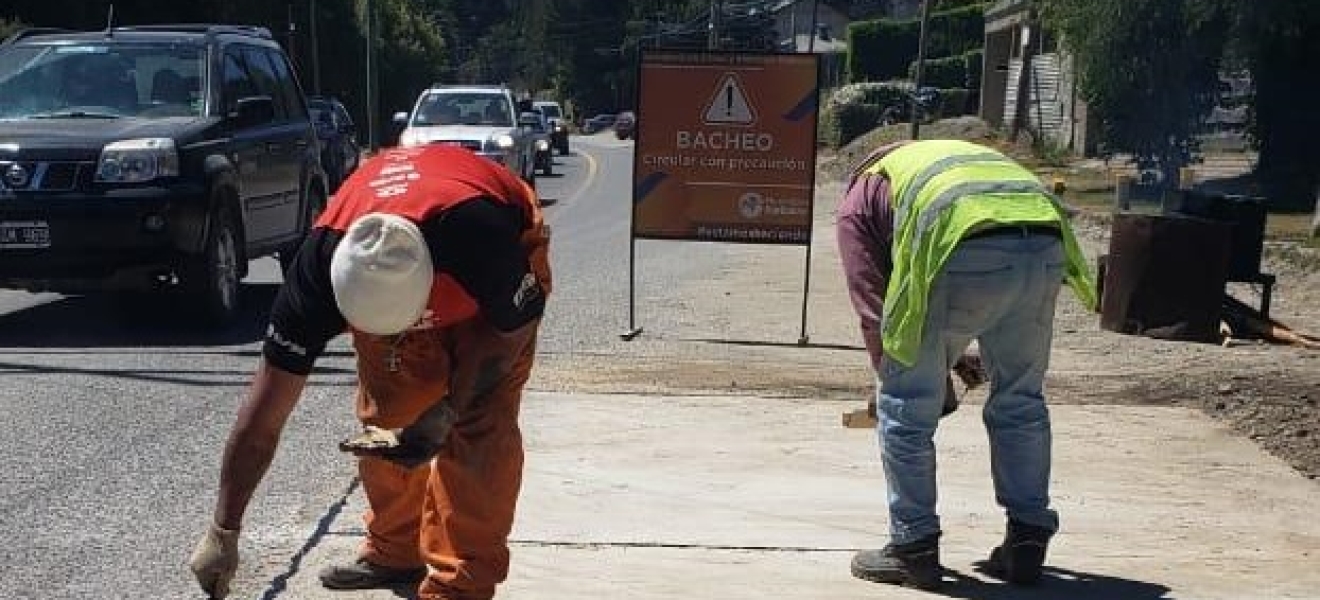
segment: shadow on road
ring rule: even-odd
[[[1044,570],[1044,575],[1038,586],[1022,587],[996,581],[986,581],[965,575],[949,568],[945,569],[945,585],[937,591],[935,595],[972,600],[1025,600],[1029,599],[1108,600],[1168,600],[1171,589],[1163,585],[1122,578],[1075,571],[1047,566]],[[974,565],[976,572],[985,574],[987,566],[984,560]]]
[[[822,344],[809,342],[805,343],[747,340],[735,340],[704,338],[686,338],[681,341],[692,341],[706,343],[741,346],[762,347],[799,348],[864,351],[865,347],[845,344]]]
[[[262,339],[267,324],[269,309],[279,287],[279,283],[246,283],[241,287],[243,311],[233,322],[223,327],[210,327],[198,322],[183,296],[171,294],[152,296],[113,297],[105,296],[72,296],[0,315],[0,346],[32,348],[147,346],[195,346],[245,344]]]

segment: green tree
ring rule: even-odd
[[[1042,0],[1041,7],[1042,20],[1061,35],[1061,41],[1074,57],[1083,97],[1099,117],[1099,140],[1106,153],[1132,153],[1140,169],[1159,169],[1167,186],[1176,182],[1178,169],[1195,159],[1200,149],[1195,134],[1214,103],[1227,29],[1232,22],[1227,0],[1126,0],[1111,2],[1088,0]]]
[[[1238,51],[1244,55],[1251,70],[1255,91],[1252,107],[1252,135],[1260,152],[1256,174],[1262,190],[1277,208],[1308,210],[1315,206],[1320,179],[1320,112],[1314,107],[1320,88],[1316,78],[1315,66],[1320,58],[1320,4],[1312,0],[1257,0],[1238,3]]]

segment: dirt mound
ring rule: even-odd
[[[894,125],[879,127],[857,138],[836,151],[828,159],[821,162],[821,176],[832,179],[840,179],[846,176],[852,166],[862,159],[871,151],[880,146],[910,138],[911,126],[908,122]],[[994,145],[998,144],[999,136],[987,123],[975,116],[962,116],[921,125],[920,134],[921,139],[959,139]]]

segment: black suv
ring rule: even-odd
[[[82,32],[42,29],[23,30],[0,44],[0,288],[68,293],[127,292],[181,290],[190,294],[189,306],[221,324],[238,313],[239,285],[251,259],[277,254],[286,264],[325,204],[327,187],[318,156],[318,144],[305,97],[286,55],[265,28],[213,25],[157,25]]]

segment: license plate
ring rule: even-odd
[[[32,249],[47,248],[51,246],[48,224],[44,221],[9,221],[0,223],[0,248]]]

